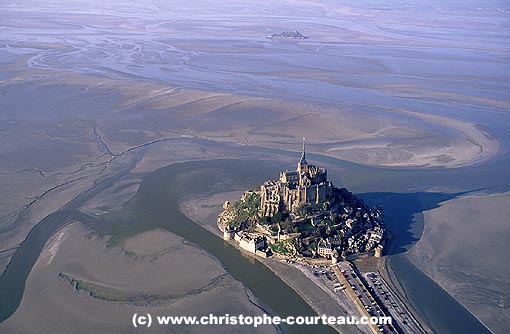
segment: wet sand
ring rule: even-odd
[[[490,160],[499,154],[508,154],[508,123],[507,18],[499,3],[486,2],[479,6],[469,3],[431,7],[424,5],[409,8],[351,4],[284,2],[275,5],[269,2],[252,4],[224,19],[231,2],[204,4],[198,17],[195,6],[158,2],[149,7],[133,3],[118,7],[102,8],[93,2],[76,4],[54,2],[42,9],[29,2],[1,5],[3,30],[0,54],[0,271],[4,270],[18,246],[34,225],[108,177],[123,176],[115,187],[84,204],[83,210],[98,217],[120,208],[135,193],[141,174],[175,162],[225,157],[244,158],[274,158],[257,147],[298,151],[302,135],[307,137],[312,152],[374,166],[457,168]],[[493,285],[472,277],[482,269],[495,270],[482,265],[486,258],[468,252],[477,272],[464,279],[438,247],[421,246],[447,263],[447,274],[460,278],[443,283],[452,294],[465,295],[462,281]],[[312,38],[300,41],[275,41],[264,38],[267,33],[296,29]],[[499,294],[501,287],[496,282],[494,290],[483,290],[478,298],[494,306],[495,300],[506,306],[506,297]],[[424,271],[441,281],[440,266],[417,251]],[[509,322],[496,308],[495,327]],[[465,218],[451,216],[451,227],[456,231]],[[477,234],[499,232],[501,225],[492,225]],[[445,253],[463,253],[467,250],[446,248]],[[501,244],[497,254],[505,254],[508,248]],[[39,292],[31,289],[27,296],[37,296]],[[214,148],[201,142],[220,143]],[[467,190],[461,183],[455,188]],[[460,254],[451,258],[464,260]]]
[[[131,318],[134,313],[150,313],[154,315],[176,315],[233,314],[260,315],[264,313],[244,287],[227,273],[216,259],[176,235],[164,230],[151,230],[128,240],[121,246],[108,248],[106,242],[79,223],[74,223],[57,232],[53,238],[48,241],[27,282],[26,295],[16,313],[0,325],[0,332],[21,333],[32,332],[35,327],[41,332],[64,333],[108,333],[113,332],[138,333],[139,329],[132,328]],[[270,326],[262,326],[256,329],[245,326],[210,326],[207,332],[276,333],[276,329]],[[179,331],[179,326],[153,326],[143,332],[164,333]],[[199,326],[187,326],[186,331],[192,333],[201,333],[204,329]],[[82,290],[71,284],[70,279],[80,282]],[[196,266],[201,268],[201,274],[197,275]],[[90,290],[98,295],[92,298]]]
[[[363,139],[373,135],[359,128],[353,133],[354,124],[367,124],[368,115],[336,110],[316,110],[310,113],[311,107],[294,103],[285,104],[269,100],[257,99],[257,104],[251,106],[244,96],[222,96],[218,106],[207,100],[207,107],[202,100],[207,93],[183,91],[176,92],[169,88],[147,83],[140,84],[126,107],[124,99],[126,92],[132,90],[129,82],[102,78],[99,87],[92,76],[76,84],[74,75],[64,75],[54,84],[48,84],[53,80],[47,77],[20,82],[3,82],[4,96],[0,102],[9,112],[4,118],[24,117],[35,107],[23,105],[12,108],[14,101],[36,99],[38,108],[51,109],[56,103],[63,109],[61,113],[35,119],[20,127],[22,120],[6,123],[4,133],[10,144],[4,146],[0,177],[4,186],[1,223],[6,237],[0,240],[3,268],[14,248],[24,237],[32,226],[45,216],[61,207],[102,178],[112,176],[146,149],[157,147],[162,155],[170,148],[171,157],[159,157],[160,162],[142,163],[136,170],[147,171],[170,162],[232,155],[227,150],[212,156],[185,143],[173,146],[157,145],[164,142],[180,140],[187,137],[243,145],[295,150],[302,134],[308,135],[310,150],[367,164],[408,166],[413,165],[433,166],[437,163],[447,166],[459,165],[491,157],[498,143],[486,138],[484,133],[461,121],[451,121],[455,139],[450,148],[438,150],[435,145],[445,146],[450,139],[439,137],[428,145],[408,143],[424,143],[415,137],[418,131],[424,136],[429,136],[423,130],[411,130],[414,124],[401,122],[390,118],[368,130],[378,132],[377,145]],[[389,151],[383,147],[389,143],[380,137],[381,131],[395,135],[399,133],[391,130],[398,128],[402,137],[410,136],[406,145],[412,154],[405,153],[395,146]],[[260,129],[262,124],[251,124],[249,113],[257,109],[264,109],[273,116],[273,125]],[[72,108],[74,118],[91,117],[88,105],[92,102],[102,107],[94,112],[97,123],[66,120],[65,108]],[[162,109],[151,105],[159,99],[171,100],[175,106]],[[309,133],[297,130],[311,123],[324,131]],[[79,88],[62,93],[67,85],[73,85]],[[48,155],[56,157],[65,156],[67,160],[48,159]],[[246,102],[229,107],[230,102],[241,100]],[[448,124],[443,117],[432,122]],[[335,116],[349,121],[333,122]],[[198,115],[192,115],[191,110],[202,110]],[[450,156],[444,163],[438,156]],[[74,157],[80,152],[79,148],[84,150],[80,158]],[[468,146],[478,147],[474,152]],[[232,114],[239,114],[238,118],[233,118]],[[121,120],[115,118],[122,113]],[[140,113],[140,106],[146,111]],[[434,152],[432,156],[424,151]],[[18,221],[22,212],[23,219]]]
[[[495,333],[504,334],[510,322],[510,311],[508,305],[510,286],[510,274],[509,267],[505,265],[507,256],[506,252],[496,250],[503,250],[510,237],[507,218],[510,214],[508,205],[510,198],[509,192],[499,194],[477,194],[444,202],[439,208],[424,212],[425,229],[421,238],[409,253],[409,259],[421,270],[436,282],[474,314]],[[477,261],[478,257],[485,260]]]

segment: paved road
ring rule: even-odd
[[[376,273],[372,272],[364,274],[365,281],[367,282],[374,296],[378,298],[381,303],[382,308],[385,309],[388,314],[392,316],[395,326],[398,330],[398,333],[406,333],[427,334],[409,311],[403,302],[388,285],[382,277]]]
[[[362,316],[371,317],[392,317],[392,324],[384,325],[357,325],[358,329],[364,333],[381,334],[426,334],[426,333],[401,300],[378,273],[370,272],[360,276],[354,266],[348,262],[340,262],[336,265],[315,265],[295,264],[296,268],[300,269],[303,273],[329,294],[345,311],[345,316],[353,316],[358,318]]]
[[[340,272],[344,277],[347,283],[354,292],[356,296],[368,315],[372,317],[386,317],[391,315],[386,313],[384,307],[377,302],[370,290],[361,279],[350,263],[346,262],[340,262],[338,265]],[[372,326],[373,333],[401,334],[394,325],[382,325]]]
[[[362,315],[354,303],[351,297],[347,293],[345,289],[338,289],[339,281],[336,276],[330,265],[315,265],[295,264],[295,267],[302,271],[307,277],[329,294],[332,298],[341,308],[345,310],[343,314],[333,315],[336,316],[346,316],[360,318]],[[346,326],[342,326],[342,332],[349,333],[360,333],[369,334],[373,333],[369,325],[359,324],[358,325]]]

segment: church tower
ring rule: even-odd
[[[306,169],[303,167],[308,166],[308,164],[306,160],[305,143],[305,137],[303,137],[302,155],[300,160],[298,163],[297,169],[299,173],[300,173],[302,169]]]

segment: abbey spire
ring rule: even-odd
[[[301,158],[298,164],[298,168],[305,165],[309,165],[308,164],[306,160],[305,142],[306,137],[303,137],[302,152]]]

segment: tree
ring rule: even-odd
[[[256,193],[246,193],[242,199],[231,205],[226,209],[230,214],[232,218],[230,222],[234,228],[238,228],[243,224],[248,223],[252,224],[260,220],[259,216],[260,200],[260,195]]]
[[[274,224],[275,223],[283,221],[283,214],[280,212],[276,213],[272,218],[271,220]]]
[[[309,205],[302,205],[298,207],[296,211],[299,216],[304,217],[310,214],[311,214],[312,210]]]

